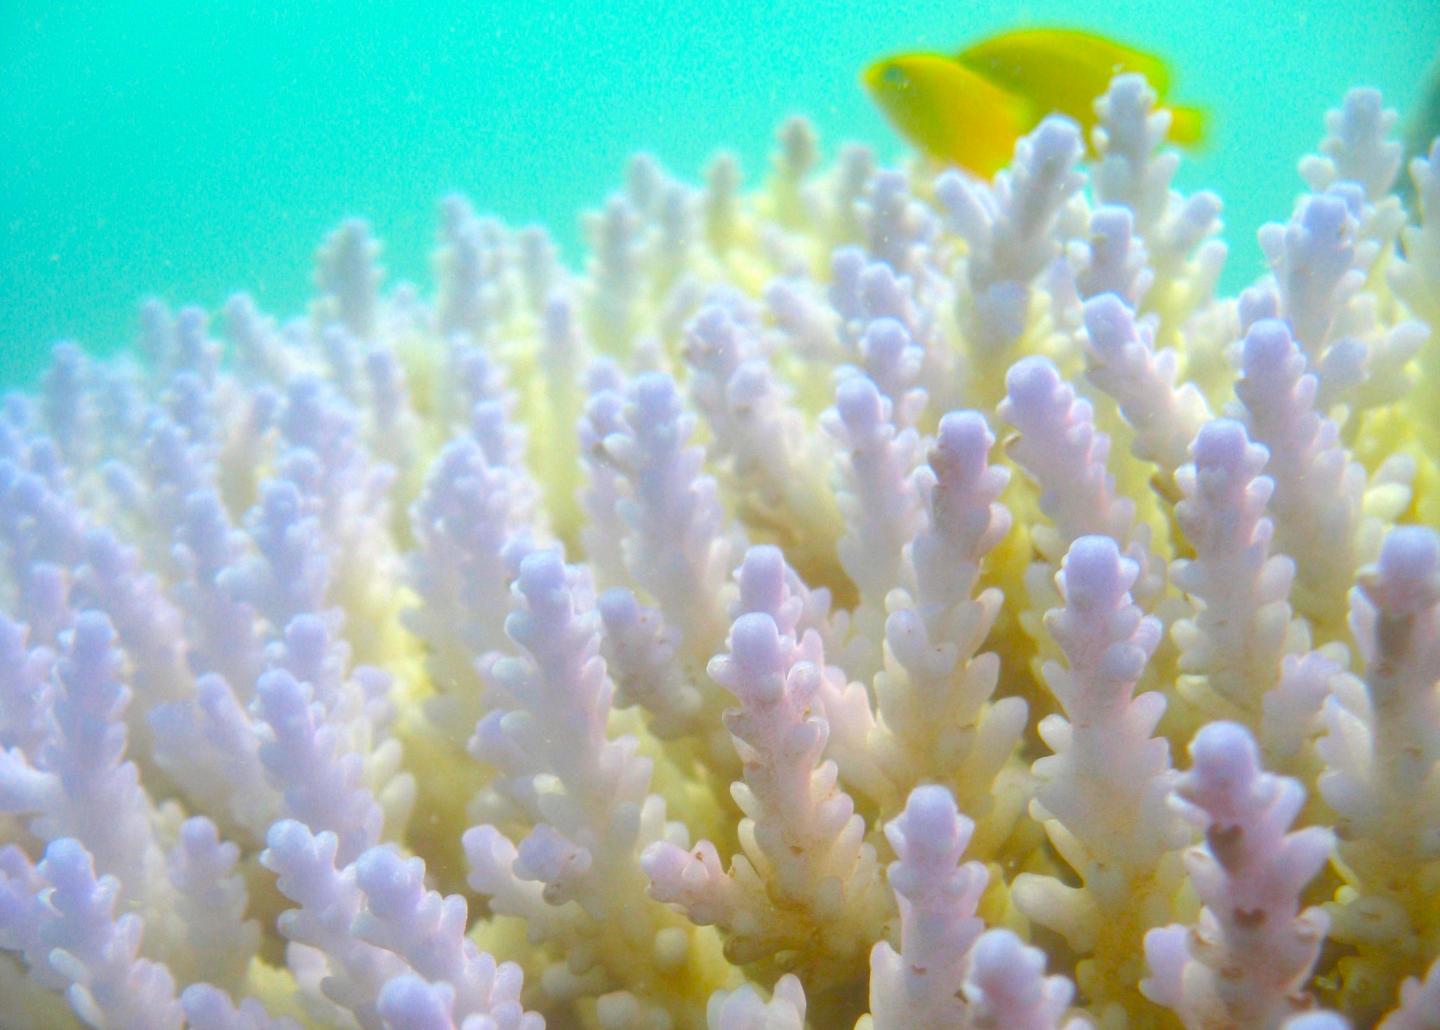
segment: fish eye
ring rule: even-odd
[[[905,73],[898,65],[890,64],[883,69],[882,75],[885,82],[890,85],[898,87],[902,87],[907,84],[908,78]]]

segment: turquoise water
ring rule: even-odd
[[[544,221],[577,258],[577,216],[617,185],[626,155],[647,148],[675,171],[692,179],[715,148],[732,148],[752,177],[763,173],[775,126],[792,111],[812,117],[830,154],[841,138],[868,140],[887,158],[901,148],[857,85],[858,70],[878,55],[912,49],[952,50],[973,37],[1025,23],[1068,24],[1104,32],[1165,55],[1176,67],[1176,97],[1206,107],[1213,117],[1213,142],[1183,172],[1184,188],[1214,187],[1226,200],[1232,289],[1263,270],[1253,233],[1263,221],[1286,217],[1300,183],[1293,163],[1320,138],[1322,114],[1352,85],[1379,85],[1392,105],[1407,112],[1440,40],[1440,5],[1431,0],[1393,0],[1382,4],[1106,3],[666,3],[617,0],[602,3],[482,2],[399,5],[320,3],[52,3],[0,0],[0,383],[32,378],[56,338],[71,337],[98,351],[126,344],[142,296],[214,307],[242,287],[273,312],[296,312],[309,291],[312,252],[324,233],[347,214],[364,214],[382,238],[391,278],[425,278],[438,197],[457,189],[512,222]]]

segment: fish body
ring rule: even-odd
[[[861,76],[869,92],[902,135],[932,158],[988,178],[1011,160],[1015,142],[1051,113],[1065,114],[1081,125],[1087,137],[1098,119],[1093,106],[1117,73],[1134,72],[1144,75],[1163,102],[1172,78],[1161,58],[1096,34],[1070,29],[1039,28],[1014,31],[983,40],[953,55],[905,54],[877,61]],[[1203,135],[1203,115],[1193,108],[1171,107],[1170,140],[1179,143],[1197,143]]]
[[[1170,79],[1168,68],[1158,57],[1095,34],[1071,29],[1037,28],[1009,32],[979,42],[960,51],[955,58],[996,84],[1079,120],[1084,115],[1082,111],[1097,96],[1103,94],[1115,74],[1125,72],[1142,73],[1161,99],[1169,93]]]
[[[961,166],[987,178],[1010,162],[1016,141],[1040,120],[1027,100],[997,85],[948,56],[940,54],[908,54],[877,62],[865,71],[864,80],[873,97],[899,132],[926,154],[942,162]]]

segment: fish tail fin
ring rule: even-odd
[[[1169,140],[1179,145],[1198,145],[1205,139],[1207,118],[1204,112],[1198,108],[1187,106],[1172,106],[1170,112],[1172,117],[1168,135]]]

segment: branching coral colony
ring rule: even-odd
[[[1311,191],[1259,240],[1272,273],[1234,299],[1217,299],[1219,200],[1176,193],[1164,113],[1141,79],[1120,77],[1101,101],[1093,162],[1070,122],[1043,122],[993,184],[876,167],[859,147],[822,172],[809,128],[789,122],[766,184],[746,194],[727,156],[694,189],[637,157],[620,192],[593,219],[585,274],[563,270],[542,231],[510,229],[446,201],[433,298],[406,284],[383,291],[376,246],[362,222],[342,225],[321,249],[310,314],[279,325],[238,295],[219,317],[146,305],[139,352],[99,362],[62,343],[36,396],[9,395],[0,411],[0,984],[5,1026],[522,1028],[1051,1027],[1440,1027],[1440,339],[1440,143],[1410,164],[1417,210],[1390,195],[1402,161],[1376,93],[1352,92],[1301,171]]]

